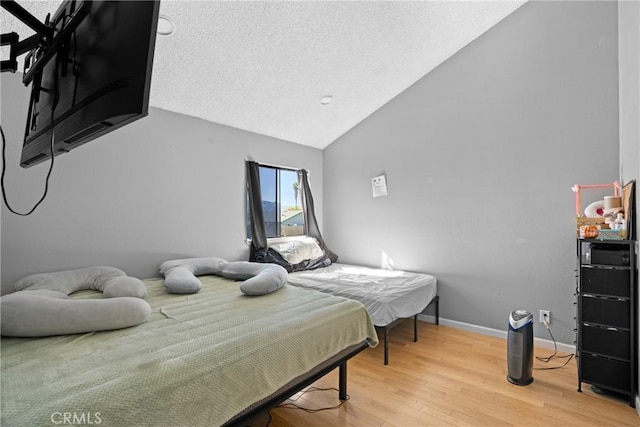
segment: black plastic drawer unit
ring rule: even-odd
[[[615,391],[622,392],[630,392],[630,363],[611,359],[605,357],[593,355],[586,353],[581,353],[582,380],[591,384]]]
[[[631,273],[629,269],[609,268],[586,266],[581,267],[582,287],[582,292],[602,295],[623,297],[630,298],[630,293],[629,282]]]
[[[583,322],[592,323],[626,329],[630,329],[630,313],[629,309],[630,303],[629,299],[612,298],[595,296],[590,294],[582,294],[582,314],[581,318]]]
[[[577,281],[576,285],[577,311],[576,321],[577,343],[576,350],[578,373],[578,391],[582,391],[583,382],[598,388],[601,393],[615,392],[611,396],[628,397],[630,406],[634,406],[636,393],[638,389],[638,373],[636,368],[638,361],[637,285],[636,240],[577,239]]]
[[[628,330],[622,330],[610,327],[598,326],[587,324],[583,324],[581,330],[581,346],[583,351],[603,355],[607,355],[614,358],[629,361],[630,349],[630,334]]]
[[[591,251],[591,264],[598,264],[616,266],[630,266],[630,254],[628,250],[617,250],[610,248],[599,246],[601,245],[593,244]]]

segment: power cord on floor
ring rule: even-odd
[[[555,339],[553,336],[547,321],[543,321],[544,324],[554,344],[554,350],[553,354],[549,356],[543,357],[536,356],[536,359],[541,362],[546,363],[550,362],[551,360],[558,359],[566,359],[562,365],[550,367],[536,368],[532,369],[539,370],[548,370],[557,369],[561,368],[565,366],[571,361],[575,354],[561,355],[557,355],[557,344]]]
[[[336,405],[323,408],[312,409],[303,407],[292,402],[297,402],[301,397],[308,393],[315,391],[338,391],[338,389],[334,387],[323,388],[315,387],[310,387],[307,389],[302,391],[295,397],[291,397],[284,402],[274,408],[298,409],[312,414],[317,412],[324,411],[331,409],[336,409],[342,406],[350,398],[347,394],[347,398]],[[271,410],[265,412],[269,417],[264,427],[269,427],[273,419],[273,415],[271,415]],[[254,427],[259,421],[255,418],[251,423],[246,425],[246,427]]]
[[[295,397],[291,397],[284,402],[274,408],[298,409],[310,413],[314,413],[327,410],[336,409],[342,406],[350,398],[348,394],[345,400],[342,400],[339,404],[332,406],[328,407],[316,408],[306,408],[296,404],[297,401],[306,394],[310,392],[321,391],[333,391],[338,392],[338,389],[334,387],[332,388],[327,388],[309,387],[308,389],[301,391],[299,395]],[[272,418],[270,411],[268,413],[269,419],[265,427],[267,427],[271,424]]]
[[[301,392],[300,395],[295,398],[289,398],[288,401],[276,406],[281,408],[298,409],[303,410],[309,413],[314,413],[326,410],[334,409],[338,408],[344,404],[350,398],[348,394],[345,400],[343,400],[338,404],[334,406],[314,409],[302,407],[294,403],[292,403],[297,401],[308,392],[321,391],[334,391],[338,392],[338,388],[325,388],[311,387]]]

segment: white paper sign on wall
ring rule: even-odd
[[[372,178],[372,187],[373,197],[379,197],[387,195],[387,191],[386,176],[384,175],[380,175]]]

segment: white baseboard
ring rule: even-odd
[[[481,334],[491,336],[507,339],[507,331],[499,330],[471,324],[451,320],[440,317],[439,322],[440,324]],[[534,346],[545,348],[553,349],[554,345],[553,341],[539,338],[534,338]],[[558,351],[566,353],[575,353],[575,345],[561,343],[557,343],[557,347]],[[435,316],[422,314],[418,314],[418,319],[424,321],[435,323]]]
[[[635,400],[635,406],[636,412],[638,415],[639,418],[640,416],[640,395],[636,395]]]

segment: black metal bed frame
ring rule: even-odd
[[[226,427],[232,427],[247,426],[251,420],[268,410],[271,409],[335,369],[339,367],[339,375],[338,396],[341,401],[348,400],[347,387],[347,361],[370,346],[367,341],[357,345],[351,347],[322,363],[308,373],[297,378],[284,386],[273,394],[243,412],[242,412],[223,424]]]
[[[235,416],[224,424],[225,427],[232,427],[246,426],[254,418],[274,407],[335,369],[339,369],[338,397],[342,401],[348,400],[347,387],[347,361],[370,346],[366,341],[360,344],[353,346],[324,362],[314,369],[292,381],[265,399],[257,403],[245,411]],[[407,318],[400,318],[382,327],[376,326],[376,330],[383,332],[384,350],[384,364],[388,366],[388,338],[389,330]],[[439,325],[439,298],[437,294],[429,303],[425,309],[435,303],[435,309],[436,325]],[[417,318],[418,314],[413,316],[414,326],[414,343],[418,340]]]
[[[382,332],[383,336],[384,350],[384,365],[388,365],[389,361],[388,355],[389,335],[389,330],[408,318],[401,318],[395,320],[388,324],[384,326],[377,326],[375,327],[377,331]],[[437,294],[429,303],[425,308],[429,307],[431,304],[435,303],[435,309],[436,325],[439,325],[439,297]],[[417,326],[418,314],[413,315],[414,329],[414,337],[413,342],[418,342],[418,330]]]

